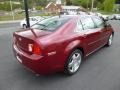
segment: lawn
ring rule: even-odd
[[[0,16],[0,21],[14,20],[12,19],[14,18],[10,15],[6,15],[4,16]],[[14,17],[15,20],[20,20],[24,18],[26,16],[23,14],[16,14]]]

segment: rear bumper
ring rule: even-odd
[[[19,50],[18,49],[15,45],[13,45],[13,49],[14,55],[17,59],[19,62],[32,71],[39,74],[47,74],[57,72],[59,71],[63,71],[64,66],[63,68],[62,66],[64,65],[55,64],[54,62],[56,61],[52,60],[49,60],[49,56],[34,55],[29,55],[24,52],[22,52]]]

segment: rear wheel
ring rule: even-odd
[[[82,61],[83,56],[82,52],[78,49],[77,49],[73,51],[69,57],[65,67],[65,73],[69,75],[71,75],[77,72],[78,71]]]
[[[107,46],[111,46],[112,44],[113,38],[113,34],[111,34],[108,40],[107,45]]]

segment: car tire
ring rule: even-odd
[[[64,69],[65,74],[69,75],[73,75],[74,74],[79,70],[83,57],[83,52],[82,54],[81,50],[77,49],[73,51],[68,58],[68,59],[65,66],[65,71]]]
[[[106,44],[108,47],[112,45],[113,38],[113,34],[112,33],[109,37],[107,44]]]
[[[27,25],[25,24],[23,24],[23,29],[26,29],[27,27]]]

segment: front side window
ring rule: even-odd
[[[95,24],[97,28],[103,28],[104,26],[104,22],[99,18],[94,17],[93,19]]]
[[[81,18],[81,20],[84,30],[87,29],[91,29],[95,28],[95,26],[93,20],[89,17],[84,17],[86,18]]]

